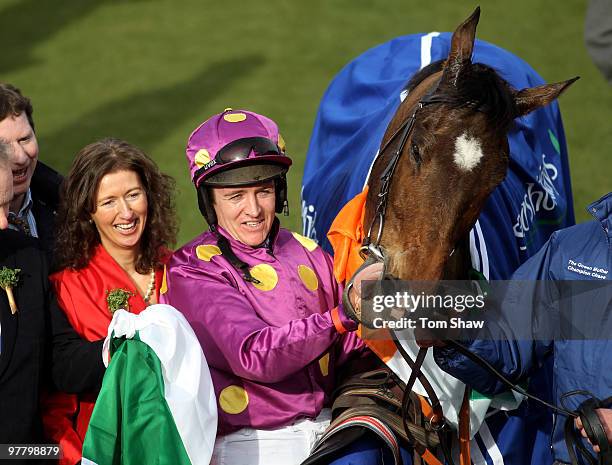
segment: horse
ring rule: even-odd
[[[414,75],[406,87],[405,97],[387,126],[368,178],[363,219],[363,242],[361,250],[369,260],[384,262],[386,275],[400,280],[438,281],[444,279],[466,279],[472,265],[471,232],[490,195],[504,180],[508,172],[510,153],[508,134],[514,127],[515,120],[551,103],[578,78],[516,90],[490,66],[472,61],[476,28],[481,13],[479,8],[453,32],[447,58],[426,67]],[[435,391],[418,371],[425,354],[420,352],[416,362],[409,359],[409,354],[401,353],[409,366],[393,371],[406,381],[408,395],[417,377],[433,404],[438,424],[441,409]],[[429,452],[420,446],[419,455],[436,463]],[[414,441],[416,433],[404,422],[408,438]],[[447,462],[453,461],[448,447],[444,451]],[[536,216],[536,205],[530,204],[532,219]],[[313,213],[309,205],[303,205],[303,211]],[[404,352],[400,343],[398,352]]]
[[[321,102],[315,122],[306,160],[302,186],[302,214],[304,234],[320,243],[325,250],[332,252],[330,242],[325,235],[342,206],[363,190],[369,179],[373,163],[387,127],[407,93],[406,81],[422,69],[438,68],[448,55],[451,43],[451,34],[434,32],[399,37],[367,51],[347,64],[330,84]],[[510,165],[505,179],[490,195],[470,237],[473,266],[488,279],[508,279],[514,270],[541,247],[553,231],[574,224],[574,217],[567,148],[558,104],[553,102],[515,120],[507,135],[510,148]],[[473,62],[490,65],[514,87],[519,89],[541,85],[545,82],[530,65],[506,50],[483,41],[475,40]]]
[[[474,225],[488,197],[503,180],[508,170],[509,158],[508,132],[515,119],[555,100],[576,79],[515,91],[489,66],[471,63],[476,28],[480,12],[478,8],[453,34],[450,53],[445,63],[422,70],[408,85],[408,95],[391,121],[384,136],[379,156],[373,165],[366,204],[365,224],[370,224],[370,233],[374,232],[375,222],[380,230],[379,236],[371,239],[384,246],[389,259],[389,272],[399,280],[430,280],[467,278],[466,259],[468,233]]]

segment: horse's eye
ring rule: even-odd
[[[420,154],[418,145],[417,145],[414,143],[412,143],[411,146],[411,154],[416,163],[421,163],[422,159]]]

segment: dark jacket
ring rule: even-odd
[[[20,281],[13,291],[18,309],[16,314],[11,314],[6,292],[0,288],[1,351],[0,356],[0,444],[15,443],[27,444],[43,443],[39,406],[39,396],[44,387],[50,387],[51,378],[59,390],[79,393],[99,388],[104,372],[101,354],[102,341],[92,343],[84,341],[74,331],[56,302],[49,282],[46,257],[41,247],[40,242],[12,230],[0,231],[0,267],[20,268]]]
[[[54,243],[55,235],[55,217],[59,204],[59,194],[63,176],[48,166],[39,161],[33,175],[30,188],[31,190],[33,203],[32,210],[36,223],[38,235],[44,249],[47,253],[48,258],[50,258]]]

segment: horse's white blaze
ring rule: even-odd
[[[474,138],[469,137],[467,133],[464,133],[456,139],[455,144],[454,160],[458,167],[464,170],[469,171],[478,164],[483,155],[479,140]]]

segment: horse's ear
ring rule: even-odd
[[[555,99],[573,83],[580,77],[576,77],[568,80],[556,83],[543,85],[536,87],[523,89],[514,93],[514,98],[517,110],[516,116],[523,116],[538,108],[546,105],[550,103]]]
[[[451,49],[445,67],[444,74],[442,80],[456,86],[457,80],[463,67],[471,62],[471,58],[473,50],[476,30],[480,15],[480,7],[477,7],[470,17],[457,27],[452,36],[451,43]]]

